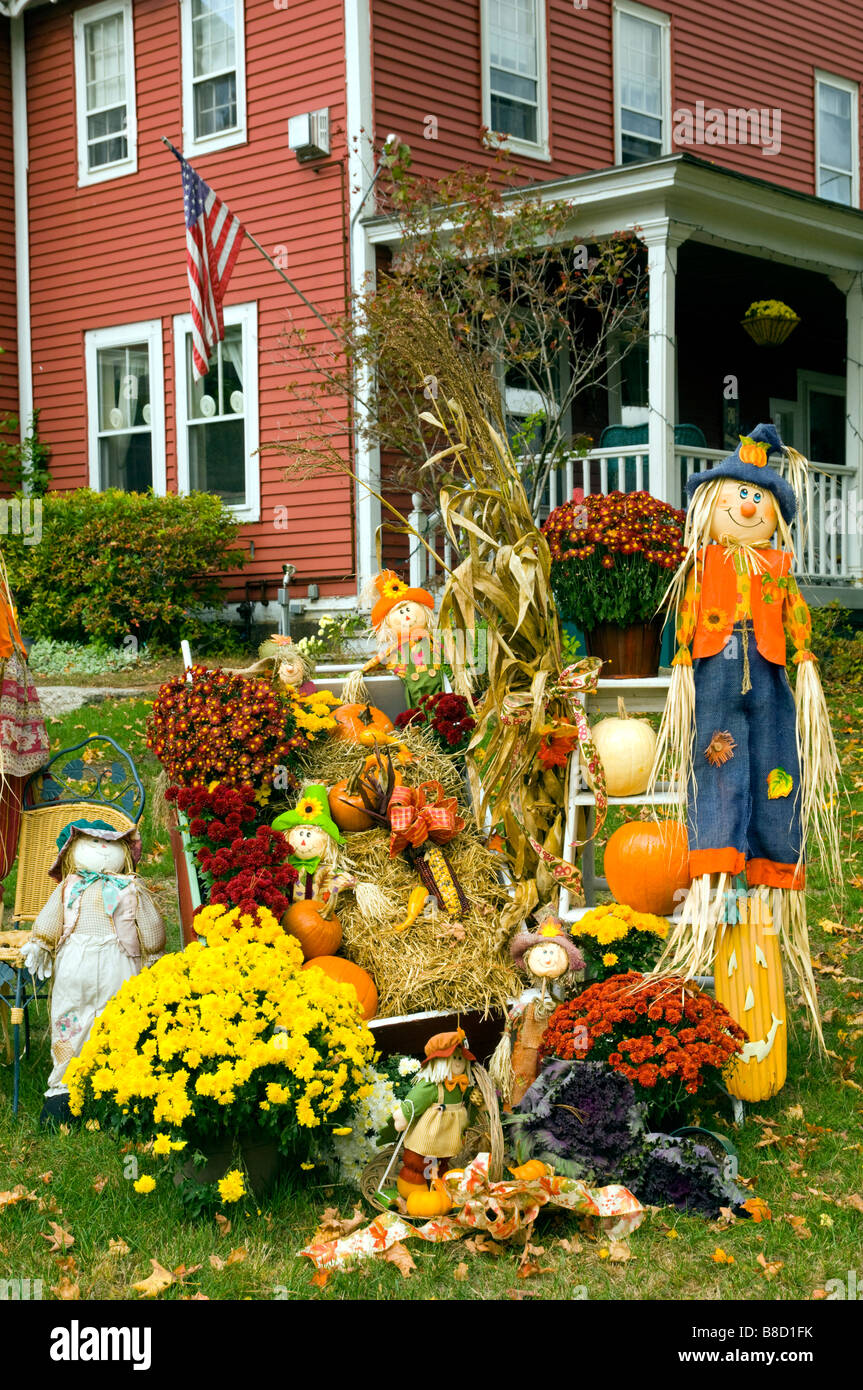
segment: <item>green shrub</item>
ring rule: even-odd
[[[195,611],[223,605],[217,573],[240,569],[245,562],[245,552],[234,548],[240,527],[218,498],[207,494],[157,496],[113,490],[99,493],[84,489],[65,494],[49,494],[42,501],[42,535],[38,544],[24,545],[25,536],[5,537],[4,552],[25,635],[84,643],[95,640],[116,644],[131,634],[140,643],[176,647],[180,637],[197,638],[202,625]]]
[[[125,670],[133,671],[138,667],[147,664],[151,659],[148,648],[127,643],[117,649],[97,642],[85,645],[46,638],[40,638],[32,644],[29,654],[29,664],[32,672],[38,675],[88,674],[94,675]]]
[[[812,628],[811,648],[820,663],[822,679],[843,687],[846,691],[863,689],[863,632],[852,627],[852,611],[841,607],[836,600],[828,604],[811,608]]]

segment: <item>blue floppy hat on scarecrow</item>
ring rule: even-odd
[[[686,484],[687,499],[690,504],[699,487],[723,477],[752,484],[757,488],[769,490],[775,497],[786,523],[790,524],[796,515],[797,501],[794,490],[790,482],[768,464],[769,455],[784,455],[786,451],[777,429],[772,423],[758,425],[749,436],[742,436],[736,449],[716,466],[690,476]]]

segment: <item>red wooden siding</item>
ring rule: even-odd
[[[863,25],[859,21],[859,7],[844,0],[775,0],[767,7],[748,0],[726,0],[719,6],[705,6],[702,0],[669,0],[651,7],[672,17],[672,109],[696,106],[778,108],[781,113],[781,151],[766,157],[760,148],[746,145],[691,145],[691,152],[736,170],[804,192],[814,193],[814,68],[857,81],[863,72]],[[438,0],[434,6],[419,6],[412,0],[372,0],[375,91],[375,130],[379,141],[392,131],[412,147],[416,171],[433,177],[461,162],[480,164],[489,161],[478,140],[482,122],[480,0]],[[612,35],[612,0],[592,0],[580,10],[569,0],[547,0],[547,39],[551,161],[523,158],[518,163],[531,182],[608,167],[614,163]],[[424,138],[424,116],[437,117],[438,139]]]
[[[0,418],[8,414],[18,415],[16,299],[12,133],[11,80],[9,22],[4,19],[0,24],[0,345],[4,352],[0,358]],[[5,435],[0,431],[0,438],[16,439],[18,432]]]
[[[176,488],[175,408],[172,315],[188,312],[180,168],[158,139],[163,134],[181,146],[181,64],[179,4],[159,0],[134,0],[134,17],[138,131],[138,173],[90,187],[77,188],[72,4],[36,9],[27,18],[33,350],[36,404],[42,408],[41,430],[53,449],[53,474],[61,490],[86,485],[88,474],[84,336],[87,330],[161,317],[163,328],[168,488]],[[276,9],[271,0],[246,0],[246,71],[248,143],[192,162],[271,255],[277,246],[288,247],[288,274],[324,313],[338,313],[344,306],[343,238],[346,221],[338,166],[300,166],[287,144],[287,116],[329,105],[334,159],[345,159],[345,92],[342,0],[292,0],[288,9]],[[285,457],[264,447],[261,454],[261,522],[245,527],[244,537],[255,541],[255,557],[232,592],[241,593],[246,579],[277,578],[286,559],[298,566],[297,586],[317,581],[323,594],[350,592],[354,565],[352,489],[347,479],[333,476],[300,486],[284,481]],[[258,302],[261,446],[295,441],[297,409],[284,389],[292,368],[285,361],[285,329],[291,320],[306,327],[311,342],[326,332],[248,242],[236,264],[225,303]],[[274,507],[288,505],[288,530],[277,529]]]

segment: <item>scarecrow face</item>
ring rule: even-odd
[[[427,630],[429,621],[430,611],[426,606],[413,601],[404,601],[394,606],[388,615],[388,619],[391,630],[397,634],[408,633],[416,629]]]
[[[281,684],[292,687],[298,687],[304,681],[304,672],[302,659],[297,655],[291,655],[280,659],[278,667],[278,678]]]
[[[466,1063],[462,1049],[459,1045],[454,1051],[450,1059],[450,1071],[452,1076],[457,1076],[463,1074],[466,1069]]]
[[[72,861],[76,869],[85,872],[120,874],[124,871],[125,851],[123,843],[116,841],[105,841],[87,836],[75,836],[72,848]]]
[[[549,941],[533,947],[529,950],[525,958],[525,963],[530,973],[538,979],[557,979],[566,973],[569,963],[566,953],[561,945],[553,941]]]
[[[328,837],[324,831],[319,827],[310,824],[297,826],[291,829],[288,835],[288,842],[295,856],[300,859],[306,860],[321,856],[326,848]]]
[[[725,538],[752,544],[769,540],[774,533],[777,523],[777,515],[775,499],[770,491],[747,482],[736,480],[727,480],[722,486],[713,509],[710,526],[710,537],[721,543]]]

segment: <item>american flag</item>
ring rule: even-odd
[[[206,375],[210,354],[215,346],[224,336],[222,304],[229,280],[242,243],[243,228],[240,222],[172,145],[171,149],[181,164],[187,249],[187,266],[192,324],[193,373],[197,380]]]

